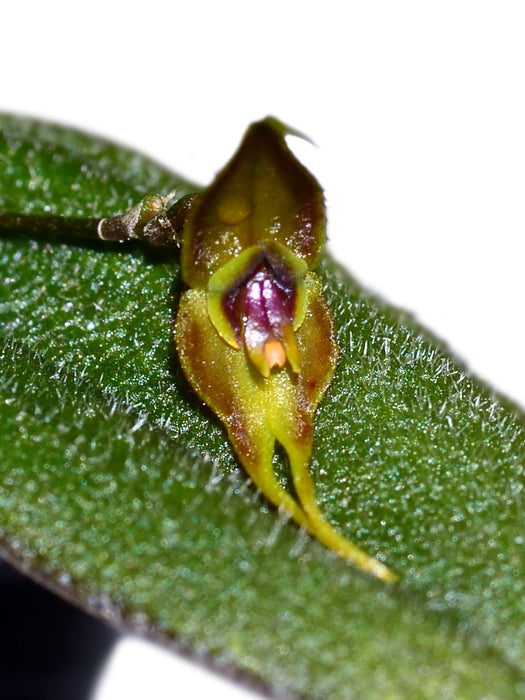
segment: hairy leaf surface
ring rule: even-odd
[[[466,373],[442,345],[405,315],[367,294],[329,258],[318,269],[336,322],[342,354],[334,381],[316,416],[316,443],[312,467],[320,505],[328,520],[366,551],[382,558],[403,578],[398,586],[379,584],[336,557],[261,500],[236,463],[222,427],[187,387],[172,348],[172,320],[180,289],[177,260],[128,246],[70,245],[64,242],[25,239],[2,233],[0,243],[0,533],[5,557],[88,610],[257,678],[277,693],[312,698],[508,698],[525,693],[525,608],[523,482],[525,449],[523,416]],[[71,130],[4,115],[0,120],[0,210],[98,217],[122,211],[150,191],[187,193],[196,189],[177,175],[126,149]],[[289,483],[285,464],[276,464],[284,484]]]

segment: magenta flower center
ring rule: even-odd
[[[265,256],[223,298],[223,309],[234,331],[239,345],[244,344],[250,358],[264,376],[268,376],[273,367],[283,367],[291,350],[296,354],[293,326],[296,294],[295,283],[287,267],[281,263],[270,260]]]

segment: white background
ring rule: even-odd
[[[136,147],[199,182],[207,183],[233,152],[247,124],[270,113],[312,137],[318,149],[294,140],[294,147],[325,187],[329,206],[331,251],[368,287],[413,313],[437,334],[480,376],[525,406],[525,381],[523,331],[525,200],[525,5],[521,2],[446,1],[434,2],[311,2],[155,1],[138,4],[104,2],[70,3],[50,1],[13,4],[2,8],[0,109],[46,117],[91,130]],[[148,647],[130,640],[120,647],[113,661],[113,674],[104,678],[96,700],[191,698],[235,698],[232,688],[205,672],[212,689],[199,686],[199,676],[187,679],[172,656],[154,656]]]

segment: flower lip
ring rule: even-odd
[[[273,367],[281,367],[288,362],[295,373],[299,373],[300,365],[295,333],[304,320],[306,309],[306,294],[304,280],[307,269],[306,262],[278,243],[269,242],[265,245],[253,246],[225,265],[209,278],[207,293],[208,315],[220,336],[234,349],[244,348],[251,362],[264,377],[268,377]]]
[[[256,261],[248,273],[233,286],[222,299],[222,309],[232,328],[239,346],[243,343],[250,359],[262,375],[268,377],[273,367],[281,367],[289,360],[295,372],[299,370],[299,362],[293,327],[295,315],[296,283],[290,270],[278,260],[272,260],[268,254],[262,253],[259,261]]]
[[[240,345],[243,328],[246,324],[250,324],[269,333],[273,331],[278,334],[278,327],[284,317],[293,323],[295,294],[295,283],[289,271],[282,264],[278,270],[268,257],[263,252],[260,259],[227,293],[222,300],[222,307],[233,329]]]

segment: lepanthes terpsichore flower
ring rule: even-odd
[[[323,517],[316,503],[313,483],[308,466],[312,454],[314,434],[314,414],[331,381],[337,363],[338,351],[334,326],[319,277],[313,272],[323,253],[325,244],[325,210],[323,192],[314,177],[302,166],[285,144],[286,127],[270,118],[250,126],[236,154],[207,189],[193,199],[185,212],[181,238],[181,267],[183,279],[188,288],[181,297],[176,322],[176,346],[183,370],[191,386],[224,424],[240,462],[263,495],[335,552],[383,581],[397,578],[382,564],[362,551],[342,535]],[[277,442],[283,447],[288,458],[294,493],[289,493],[275,476],[272,459]]]

